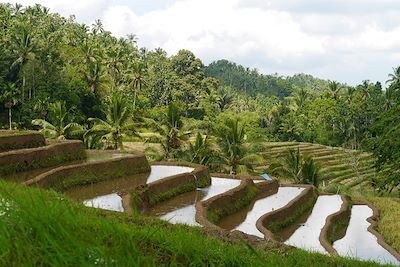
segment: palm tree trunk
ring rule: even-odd
[[[232,175],[236,175],[237,171],[236,170],[237,166],[236,165],[232,165],[230,168],[230,174]]]
[[[23,74],[22,79],[22,102],[24,102],[25,98],[24,100],[25,94],[25,82],[26,84],[25,78],[25,74]]]
[[[136,108],[136,90],[135,88],[134,93],[133,107],[134,111]]]
[[[12,130],[12,109],[10,106],[9,111],[9,130]]]

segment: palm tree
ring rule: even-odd
[[[122,63],[123,51],[119,43],[113,42],[108,48],[106,53],[108,58],[106,63],[107,65],[108,70],[112,80],[113,88],[117,87],[119,80],[121,69],[123,65]]]
[[[187,139],[190,133],[191,132],[183,132],[182,130],[183,124],[181,118],[181,113],[178,107],[173,103],[169,103],[167,114],[161,122],[157,122],[153,120],[147,120],[147,124],[160,134],[161,137],[158,140],[161,144],[164,151],[164,159],[167,159],[171,157],[173,152],[181,147],[183,141]]]
[[[204,139],[201,134],[197,132],[196,138],[194,143],[189,142],[189,147],[185,153],[188,160],[189,161],[195,163],[204,165],[208,165],[214,153],[213,149],[212,149],[210,141],[209,136],[205,136]]]
[[[399,66],[395,68],[393,68],[393,74],[389,74],[389,79],[385,82],[388,83],[400,84],[400,66]]]
[[[219,101],[218,103],[221,110],[222,111],[227,108],[232,101],[233,99],[233,96],[231,92],[222,87],[217,91],[217,92],[219,96]]]
[[[2,90],[2,94],[0,97],[2,102],[4,102],[4,106],[8,109],[9,121],[9,130],[12,130],[12,109],[18,102],[18,98],[19,92],[18,90],[13,83],[5,83],[4,90]]]
[[[104,120],[97,118],[89,118],[89,121],[93,123],[93,127],[85,133],[85,139],[94,138],[100,138],[105,146],[105,147],[109,147],[110,144],[113,149],[123,150],[123,138],[125,135],[134,136],[139,136],[135,128],[136,127],[130,116],[128,105],[126,98],[123,94],[115,92],[112,95],[107,105],[106,115],[106,119]]]
[[[92,92],[96,94],[98,94],[101,85],[105,80],[105,73],[104,69],[99,61],[97,60],[94,61],[88,60],[86,64],[87,70],[88,71],[84,73],[84,77],[86,81],[90,87]]]
[[[284,175],[296,183],[307,184],[312,184],[317,186],[320,178],[319,172],[319,168],[316,164],[313,158],[307,156],[303,157],[298,147],[297,151],[289,149],[285,151],[283,160],[275,163],[271,164],[270,169],[271,173]]]
[[[40,113],[40,115],[44,117],[48,114],[49,104],[49,97],[45,97],[43,98],[35,99],[35,103],[33,109],[35,111],[39,113]]]
[[[328,84],[328,88],[332,98],[336,100],[338,100],[339,95],[341,90],[341,87],[339,83],[335,81],[329,81]]]
[[[346,95],[348,104],[349,103],[351,103],[354,97],[354,95],[356,91],[356,89],[354,87],[350,86],[348,86],[347,88]]]
[[[302,162],[302,156],[299,149],[295,150],[291,150],[289,149],[285,151],[283,160],[275,163],[271,164],[270,169],[272,173],[275,173],[284,175],[291,179],[292,181],[297,182],[297,183],[301,181],[302,173],[301,175],[302,170],[301,166]]]
[[[41,131],[45,137],[53,139],[64,140],[70,137],[80,136],[85,132],[82,126],[76,123],[72,122],[68,123],[68,119],[71,109],[67,109],[64,101],[58,101],[49,105],[49,114],[50,122],[42,119],[36,119],[32,121],[33,125],[41,127]]]
[[[301,173],[302,179],[302,183],[311,184],[317,187],[320,179],[320,169],[315,162],[313,158],[309,156],[305,156],[302,164]]]
[[[136,104],[137,92],[140,91],[145,84],[144,78],[145,66],[143,62],[141,61],[137,61],[133,63],[133,64],[129,74],[130,83],[134,97],[134,101],[133,105],[134,109],[136,108]]]
[[[306,103],[306,102],[308,98],[308,91],[303,88],[300,89],[295,91],[294,98],[294,103],[296,107],[296,109],[302,109]]]
[[[17,57],[13,62],[10,69],[18,69],[20,75],[22,79],[22,84],[21,88],[22,94],[22,101],[24,101],[26,78],[22,68],[26,65],[29,60],[33,60],[35,55],[34,54],[34,46],[32,42],[32,38],[28,28],[25,26],[20,28],[20,32],[13,36],[13,43],[15,44],[14,53],[16,53]]]
[[[246,170],[252,170],[255,163],[261,162],[262,158],[257,155],[252,153],[248,153],[248,150],[245,145],[246,135],[245,129],[245,125],[239,122],[238,118],[233,119],[228,119],[223,127],[217,131],[217,136],[219,137],[220,155],[223,165],[228,165],[230,174],[237,174],[239,169]]]
[[[386,111],[390,109],[395,103],[394,102],[394,97],[396,92],[396,88],[393,86],[389,86],[385,91],[384,95],[385,99],[384,108]]]
[[[370,84],[368,80],[364,80],[360,86],[359,84],[360,91],[361,89],[362,98],[364,101],[368,99],[370,96]]]

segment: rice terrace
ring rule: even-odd
[[[340,71],[331,72],[322,52],[338,49],[322,42],[323,50],[307,42],[314,50],[300,49],[304,40],[318,41],[319,28],[307,28],[302,16],[316,12],[327,18],[335,15],[316,4],[299,6],[271,1],[265,8],[261,4],[227,0],[216,3],[186,0],[172,1],[168,5],[141,3],[120,4],[101,2],[88,13],[85,1],[75,7],[70,3],[24,6],[17,3],[0,3],[0,186],[0,266],[400,266],[400,67],[394,67],[384,83],[365,80],[357,84]],[[255,41],[236,44],[229,41],[244,30],[231,17],[235,13],[238,18],[271,23],[264,30],[269,33],[271,25],[290,31],[292,23],[299,20],[298,47],[293,53],[295,40],[284,44],[275,30],[269,35],[276,43],[256,35],[245,20],[247,36]],[[269,63],[288,75],[269,74],[230,61],[262,63],[267,54]],[[309,62],[295,65],[319,50],[321,72],[307,68]],[[191,51],[174,47],[183,44],[207,57],[203,45],[213,53],[207,65]],[[205,4],[214,7],[200,24],[186,17],[191,14],[195,20]],[[214,16],[216,11],[237,28],[234,32]],[[336,3],[339,13],[346,5],[351,19],[351,0],[347,3]],[[105,21],[97,19],[88,27],[83,21],[96,14]],[[312,74],[292,74],[292,70],[303,66]],[[316,78],[328,73],[347,82]],[[212,46],[215,37],[225,45],[226,50]],[[361,56],[361,49],[351,52],[350,44],[344,54]],[[380,5],[372,1],[367,4],[378,13]],[[349,63],[345,70],[362,71]],[[339,44],[345,46],[352,39],[340,39]],[[175,17],[189,20],[174,25]],[[252,50],[260,51],[258,57],[251,57]],[[220,53],[230,59],[214,59]],[[257,42],[263,43],[265,48],[255,47]],[[272,18],[279,13],[279,24]],[[369,66],[361,69],[370,75]],[[163,29],[172,25],[168,35]],[[275,53],[283,53],[279,59],[274,58]],[[381,43],[380,54],[386,51]]]

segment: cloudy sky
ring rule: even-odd
[[[400,65],[400,0],[216,0],[82,0],[78,1],[62,0],[21,0],[16,2],[26,5],[39,3],[48,7],[54,12],[58,12],[65,16],[75,14],[78,22],[90,24],[97,18],[102,19],[105,28],[117,36],[123,36],[132,33],[137,35],[139,46],[144,46],[151,49],[161,47],[171,54],[183,48],[191,50],[207,64],[214,60],[225,58],[250,67],[255,67],[264,73],[277,73],[287,75],[302,72],[312,74],[322,78],[336,80],[354,85],[366,79],[384,82],[394,66]]]

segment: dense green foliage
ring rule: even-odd
[[[370,150],[374,152],[381,175],[373,183],[381,191],[396,191],[399,185],[399,131],[396,127],[399,117],[399,68],[394,69],[394,73],[389,75],[388,88],[384,91],[381,84],[368,81],[356,86],[318,79],[306,74],[299,74],[289,77],[260,74],[256,69],[250,69],[226,60],[218,60],[206,67],[191,51],[181,50],[171,57],[161,48],[150,51],[144,48],[138,48],[134,37],[116,38],[103,28],[100,20],[89,27],[75,22],[74,17],[64,18],[39,5],[26,8],[0,3],[0,88],[1,92],[0,123],[1,128],[29,129],[33,120],[54,137],[83,138],[83,134],[72,136],[67,133],[68,125],[80,125],[89,131],[86,142],[89,147],[123,148],[123,142],[133,131],[120,131],[125,127],[132,129],[133,121],[143,126],[134,130],[147,132],[157,127],[159,135],[153,141],[162,142],[164,150],[160,158],[180,158],[190,146],[188,141],[179,137],[190,134],[193,139],[197,133],[209,136],[208,141],[220,144],[216,149],[220,155],[207,163],[219,170],[225,170],[223,162],[228,162],[232,173],[237,165],[252,167],[229,154],[235,151],[220,140],[229,140],[217,133],[230,120],[241,120],[246,134],[241,145],[240,157],[244,159],[247,153],[258,152],[256,143],[261,140],[310,142],[356,149]],[[53,121],[51,103],[66,103],[63,107],[69,112],[66,121]],[[117,91],[124,95],[124,109],[111,109],[109,99]],[[167,117],[173,104],[179,112],[179,122],[172,124]],[[155,122],[146,126],[143,122]],[[193,161],[205,161],[204,157]]]
[[[270,169],[271,173],[276,174],[280,174],[290,179],[293,183],[304,184],[311,184],[317,187],[321,176],[320,178],[319,168],[315,162],[313,158],[307,155],[303,156],[299,148],[296,150],[288,149],[285,151],[283,159],[275,162],[271,164]]]

